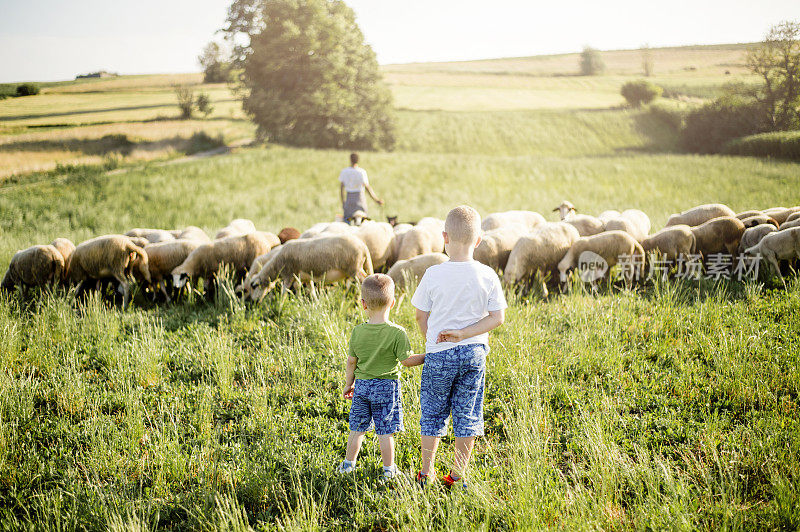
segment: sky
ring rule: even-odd
[[[373,46],[382,64],[408,62],[459,60],[576,52],[586,44],[599,49],[632,49],[648,43],[651,47],[760,41],[771,25],[786,19],[800,20],[800,0],[670,0],[662,3],[649,0],[565,0],[544,2],[537,0],[349,0],[368,43]],[[229,0],[139,0],[130,3],[117,0],[0,0],[0,82],[31,80],[43,81],[73,79],[77,74],[104,69],[125,74],[198,72],[197,56],[204,45],[216,37],[215,32],[223,26]]]

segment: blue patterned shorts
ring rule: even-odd
[[[404,430],[403,423],[401,393],[399,380],[393,379],[356,379],[354,385],[354,392],[349,417],[349,426],[351,431],[360,432],[367,432],[374,426],[376,435],[384,435],[393,434]]]
[[[455,437],[467,437],[483,435],[484,424],[483,415],[483,407],[485,376],[485,363],[488,347],[482,344],[468,344],[435,353],[426,354],[421,380],[421,397],[420,401],[421,417],[420,422],[422,435],[442,437],[447,433],[448,417],[452,416]]]

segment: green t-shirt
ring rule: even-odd
[[[399,362],[405,360],[411,354],[411,346],[405,330],[401,327],[390,322],[380,324],[371,324],[367,323],[358,325],[354,328],[350,338],[348,355],[358,359],[355,371],[355,379],[398,379],[401,371]]]

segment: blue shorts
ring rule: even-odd
[[[376,435],[384,435],[393,434],[404,430],[403,423],[401,393],[399,379],[356,379],[354,385],[354,392],[349,417],[349,427],[351,431],[360,432],[367,432],[374,426]]]
[[[455,437],[468,437],[484,435],[483,407],[485,376],[485,363],[488,347],[482,344],[461,345],[439,352],[426,354],[421,380],[421,394],[420,401],[421,417],[420,422],[422,435],[442,437],[447,433],[448,417],[452,416]]]

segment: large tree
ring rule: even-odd
[[[783,130],[800,128],[800,22],[786,21],[772,27],[761,45],[747,53],[747,64],[750,70],[762,78],[764,85],[756,92],[756,98],[764,107],[771,130]]]
[[[229,9],[228,25],[225,30],[233,44],[234,58],[240,68],[244,107],[257,125],[261,135],[274,142],[322,148],[373,149],[391,149],[394,144],[394,122],[391,93],[382,80],[374,52],[365,42],[352,10],[341,0],[235,0]]]

